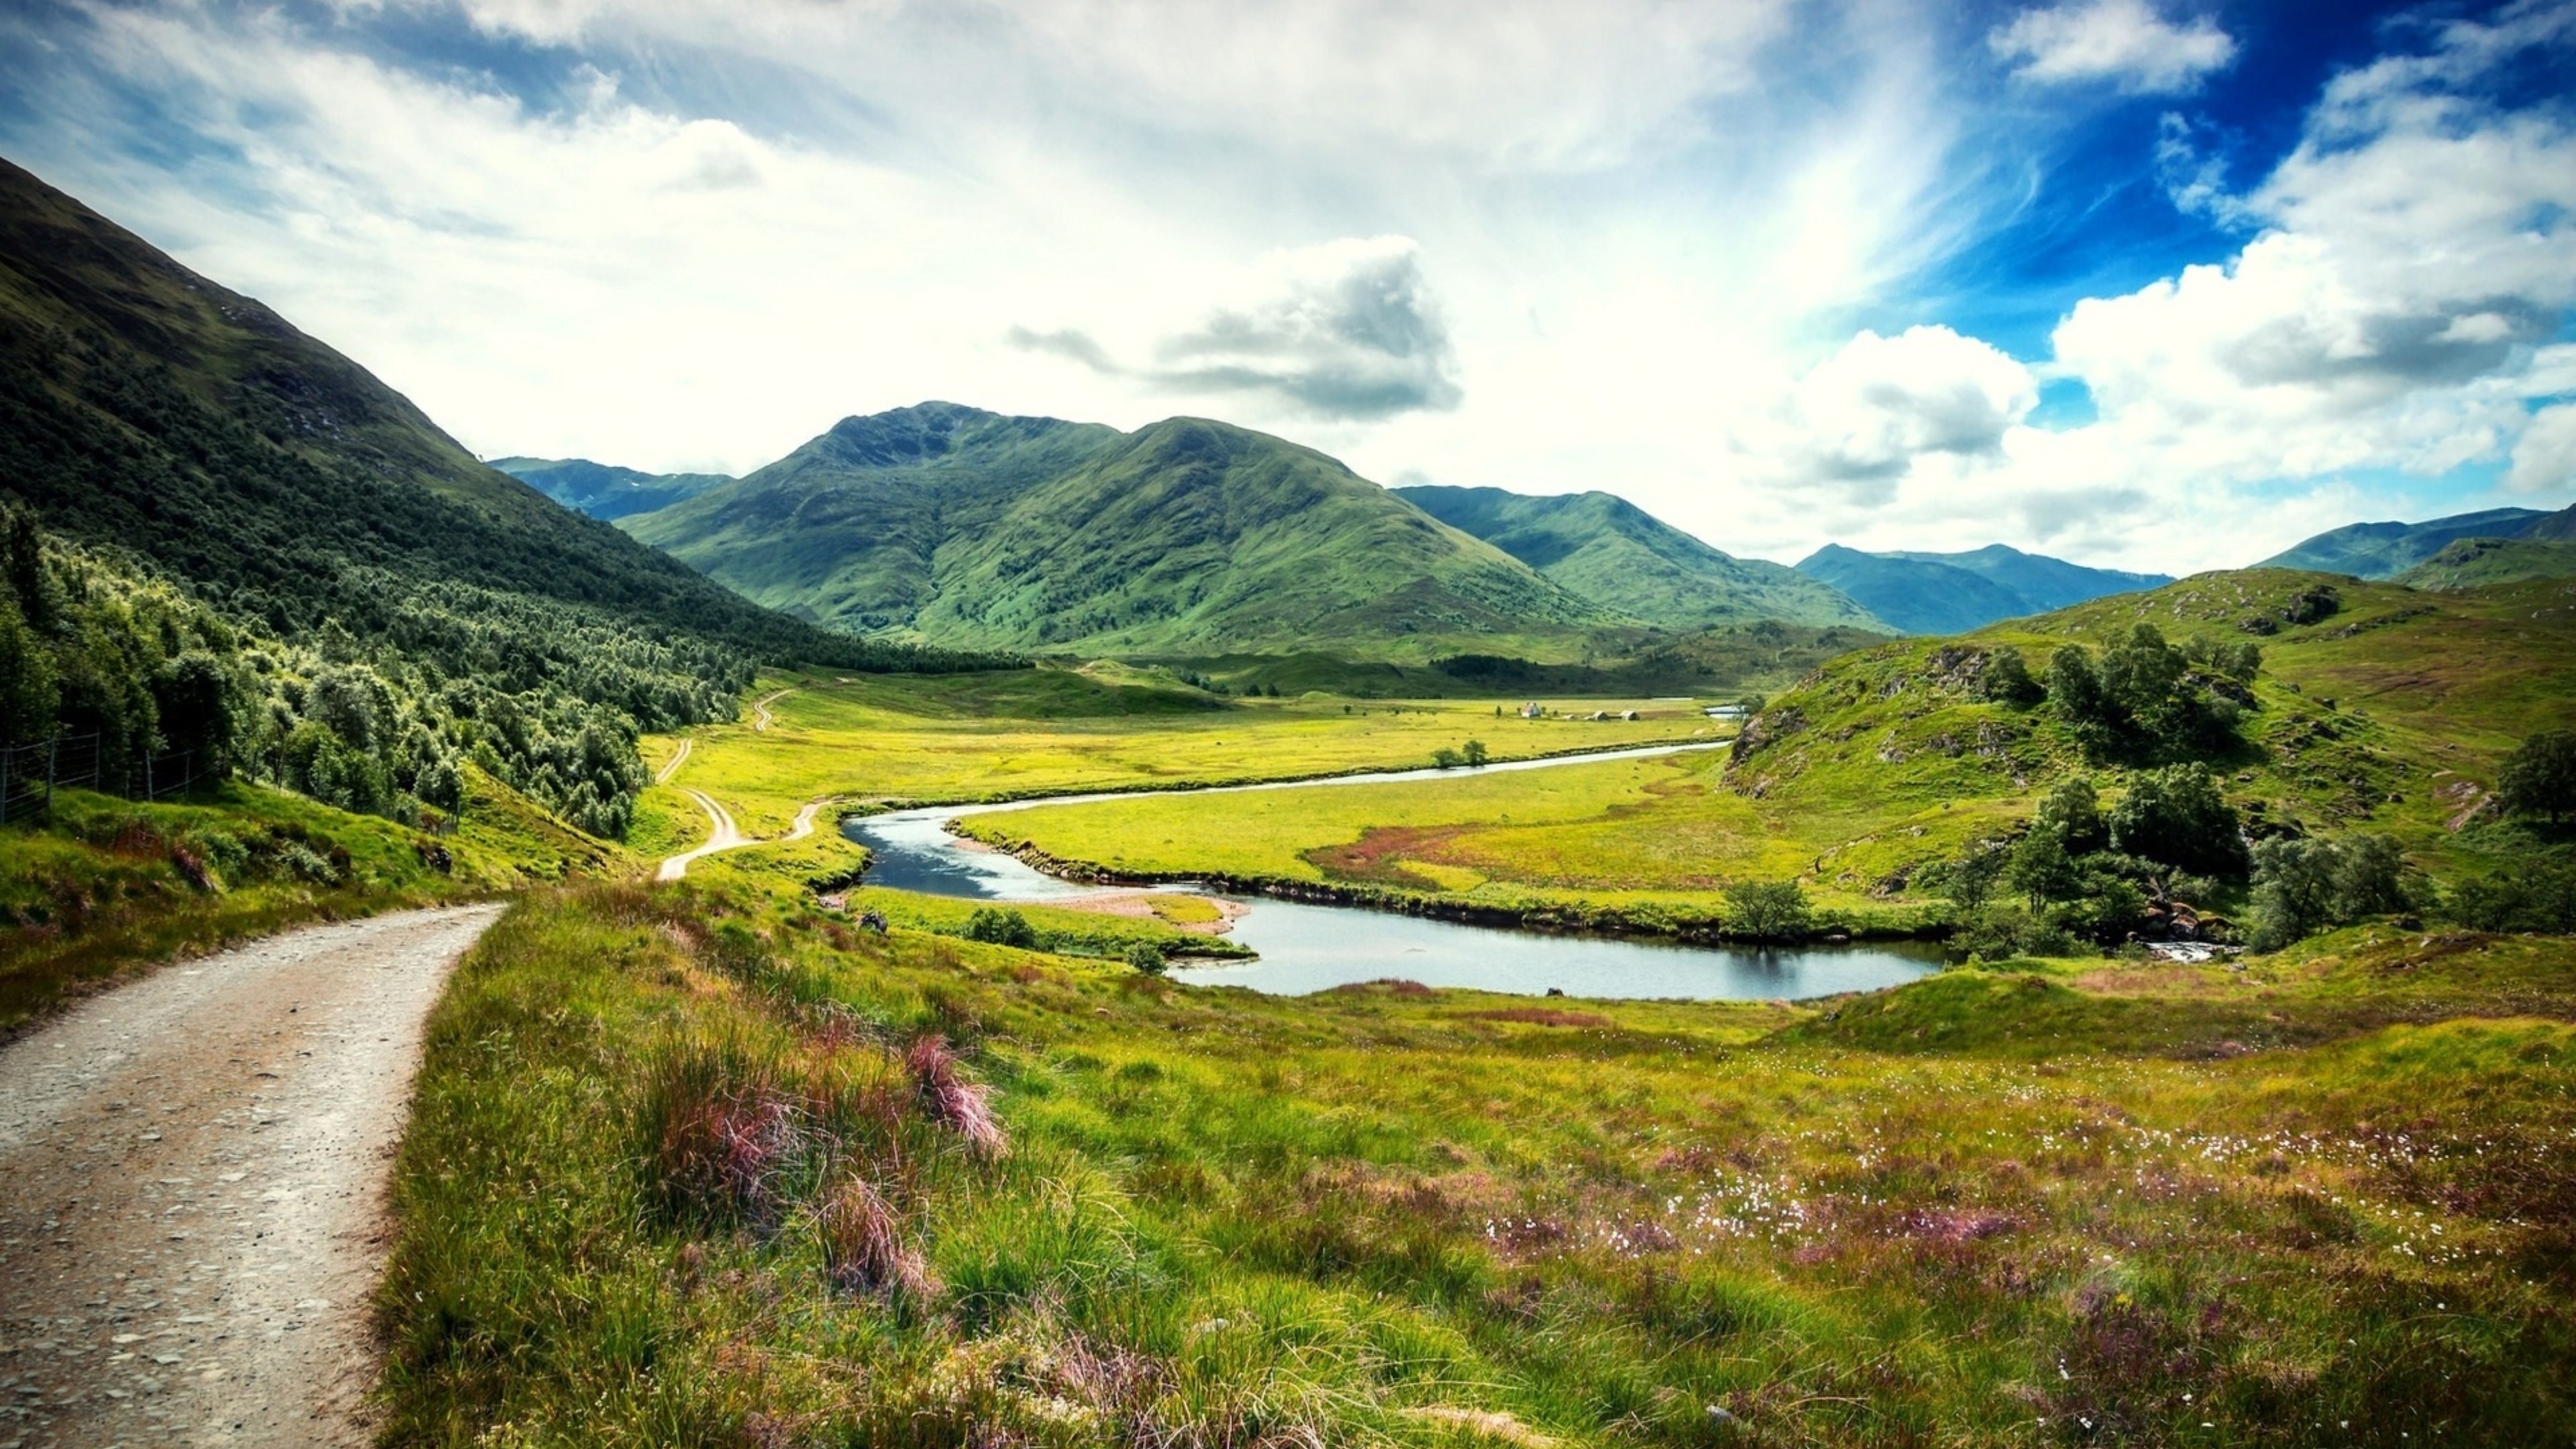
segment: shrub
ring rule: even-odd
[[[1445,770],[1458,767],[1465,762],[1463,756],[1456,750],[1443,746],[1435,749],[1432,756],[1434,767]]]
[[[1798,882],[1793,879],[1779,882],[1741,882],[1727,888],[1724,930],[1729,936],[1762,941],[1791,941],[1803,938],[1811,927],[1811,908]]]
[[[2195,763],[2139,773],[2132,779],[2129,791],[2108,814],[2108,832],[2111,849],[2204,875],[2241,879],[2249,864],[2236,810],[2225,802],[2208,767]]]
[[[2444,914],[2461,924],[2476,929],[2499,932],[2576,933],[2576,864],[2561,862],[2534,862],[2514,870],[2460,883],[2446,904]]]
[[[1980,666],[1972,684],[1972,696],[1984,701],[2015,705],[2025,705],[2037,702],[2044,692],[2018,648],[2003,646],[1988,654]]]
[[[970,914],[964,933],[966,939],[1024,949],[1039,949],[1038,934],[1021,912],[1004,908],[978,907]]]
[[[1168,962],[1162,950],[1154,944],[1146,942],[1137,942],[1128,946],[1125,953],[1125,962],[1139,972],[1152,976],[1163,976],[1168,971]]]
[[[2508,813],[2544,815],[2553,826],[2570,812],[2576,812],[2576,731],[2550,730],[2531,735],[2506,761],[2500,774],[2498,795]]]
[[[2403,910],[2410,906],[2402,877],[2403,857],[2395,841],[2385,836],[2359,835],[2338,840],[2284,837],[2266,840],[2255,848],[2252,946],[2259,951],[2278,950],[2320,930],[2380,913]]]

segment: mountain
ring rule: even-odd
[[[2499,508],[2410,523],[2393,521],[2353,524],[2317,535],[2255,566],[2342,573],[2366,579],[2387,579],[2427,560],[2458,540],[2476,537],[2512,537],[2549,515],[2529,509]]]
[[[1615,611],[1667,628],[1692,629],[1764,619],[1819,626],[1877,627],[1869,613],[1839,590],[1778,563],[1736,559],[1607,492],[1532,497],[1495,488],[1425,485],[1391,490],[1442,523],[1489,542],[1580,597]]]
[[[451,805],[463,765],[475,762],[591,830],[615,835],[643,778],[634,733],[729,716],[758,663],[802,661],[857,669],[983,667],[1006,660],[936,654],[833,634],[757,606],[686,567],[480,463],[399,393],[263,305],[200,276],[20,168],[0,161],[0,504],[33,511],[10,514],[19,599],[3,613],[40,632],[65,627],[42,582],[43,535],[170,583],[238,630],[279,641],[259,690],[274,699],[220,743],[246,769],[353,808],[410,810],[404,800]],[[70,663],[40,729],[96,735],[128,753],[149,748],[177,705],[131,689],[132,662],[73,639],[47,638]],[[221,629],[204,635],[221,670]]]
[[[2508,538],[2478,537],[2456,540],[2426,560],[2396,575],[2391,582],[2419,589],[2453,591],[2536,578],[2576,577],[2576,541],[2527,537]]]
[[[1211,420],[1178,417],[1132,432],[934,402],[842,422],[776,464],[622,525],[752,599],[822,623],[958,647],[1160,656],[1322,649],[1369,657],[1420,659],[1461,650],[1574,658],[1602,639],[1635,637],[1636,622],[1569,593],[1495,547],[1447,527],[1329,457],[1270,436]]]
[[[580,459],[549,459],[513,457],[492,460],[490,466],[535,488],[563,506],[603,521],[662,508],[732,479],[723,474],[656,474]]]
[[[1888,624],[1907,634],[1959,633],[1997,620],[2046,612],[2109,595],[2163,586],[2171,577],[2092,568],[1995,544],[1966,553],[1866,552],[1829,544],[1796,565],[1798,572],[1837,587]]]

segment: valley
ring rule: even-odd
[[[687,474],[470,451],[359,364],[13,167],[0,206],[0,1081],[24,1119],[0,1260],[40,1263],[5,1295],[0,1364],[30,1445],[150,1420],[165,1367],[247,1424],[315,1375],[312,1441],[476,1445],[1264,1446],[2565,1443],[2576,1416],[2576,596],[2561,513],[2514,509],[2320,534],[2276,563],[2169,579],[2020,552],[1819,550],[1795,568],[1726,551],[1608,493],[1380,484],[1288,438],[1186,414],[1123,428],[933,402],[846,417],[766,466]],[[257,1201],[386,1205],[275,1262],[249,1200],[198,1175],[330,1132],[349,1113],[375,1123]],[[253,1351],[248,1321],[173,1313],[185,1292],[327,1331]]]

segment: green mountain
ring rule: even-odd
[[[2352,575],[2364,579],[2388,579],[2434,556],[2456,540],[2477,537],[2511,537],[2549,515],[2529,509],[2499,508],[2410,523],[2393,521],[2353,524],[2317,535],[2255,566],[2300,569]]]
[[[2395,576],[2392,582],[2419,589],[2453,591],[2536,578],[2576,577],[2576,541],[2555,541],[2532,537],[2503,538],[2478,537],[2456,540],[2428,559]]]
[[[1871,553],[1829,544],[1798,564],[1797,572],[1834,585],[1901,632],[1919,634],[1956,633],[2002,619],[2036,614],[2101,597],[2171,584],[2171,577],[2086,567],[1997,545],[1962,553],[1893,552]]]
[[[1425,485],[1393,489],[1394,493],[1445,524],[1493,544],[1578,596],[1604,607],[1666,628],[1693,629],[1765,619],[1816,626],[1877,627],[1869,613],[1839,590],[1776,563],[1735,558],[1655,518],[1620,497],[1599,491],[1557,496],[1529,496],[1494,488]]]
[[[1450,652],[1492,652],[1561,659],[1623,644],[1642,632],[1634,621],[1577,597],[1492,546],[1447,527],[1323,454],[1222,422],[1178,417],[1132,432],[934,403],[844,421],[778,463],[622,526],[753,599],[822,623],[953,646],[1160,657],[1325,649],[1362,657],[1423,660]]]
[[[852,668],[943,668],[990,664],[835,635],[758,607],[684,566],[478,462],[401,395],[256,301],[199,276],[23,170],[0,161],[0,503],[21,505],[11,547],[26,574],[7,613],[38,633],[63,671],[51,695],[20,678],[64,730],[97,734],[137,757],[163,738],[169,705],[142,690],[131,658],[52,636],[73,616],[51,604],[39,534],[124,561],[184,589],[191,602],[290,650],[267,658],[268,679],[231,682],[221,749],[244,768],[358,809],[453,801],[458,764],[470,759],[594,831],[616,834],[642,777],[635,732],[730,716],[757,663],[802,661]]]
[[[534,487],[563,506],[603,521],[663,508],[733,479],[723,474],[656,474],[580,459],[549,459],[513,457],[492,460],[490,466]]]

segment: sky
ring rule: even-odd
[[[1135,427],[1178,413],[1222,418],[1326,450],[1377,481],[1615,492],[1732,553],[1792,562],[1820,545],[1947,550],[1998,542],[2100,565],[2179,573],[2245,564],[2341,523],[2576,500],[2576,0],[2398,6],[2301,0],[2067,0],[2054,4],[1906,4],[1880,0],[943,0],[290,0],[270,4],[0,0],[0,152],[370,367],[481,455],[581,456],[656,471],[749,471],[841,419],[930,399]]]

